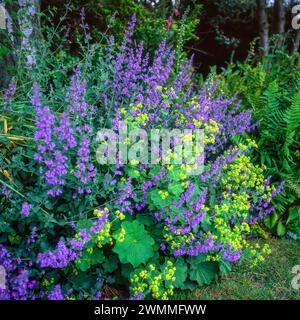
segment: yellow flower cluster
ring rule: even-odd
[[[215,143],[216,139],[215,137],[217,133],[220,133],[219,124],[211,118],[208,122],[203,124],[203,118],[194,118],[192,121],[196,128],[200,129],[204,129],[204,144],[211,143]],[[190,116],[186,117],[184,114],[180,113],[179,117],[176,121],[179,123],[183,126],[185,126],[190,119]],[[197,98],[193,99],[191,100],[193,101],[188,102],[188,106],[193,106],[191,107],[195,110],[200,108],[200,106],[196,101]],[[178,114],[178,110],[175,109],[172,113],[173,114]]]
[[[187,189],[189,184],[188,181],[184,181],[186,182],[182,182],[181,185],[182,187],[186,189],[186,187]]]
[[[163,200],[167,198],[169,196],[169,192],[167,191],[159,190],[158,193]]]
[[[213,222],[215,230],[213,233],[214,242],[221,243],[225,246],[231,245],[233,251],[241,249],[246,249],[250,250],[252,265],[255,266],[260,262],[264,260],[264,256],[270,253],[269,247],[265,246],[261,249],[258,244],[253,248],[245,239],[245,235],[249,234],[253,229],[262,234],[260,226],[251,225],[251,230],[249,224],[241,221],[247,220],[253,199],[251,193],[247,190],[252,189],[254,194],[264,194],[260,196],[268,202],[270,201],[272,192],[276,187],[265,186],[264,167],[257,165],[253,165],[249,156],[241,154],[230,164],[223,166],[223,175],[221,180],[222,188],[231,192],[223,192],[223,198],[222,202],[214,207],[215,213]],[[243,144],[239,144],[240,150],[245,151],[249,146],[253,147],[257,147],[254,141],[248,139],[248,145]],[[216,255],[206,257],[209,260],[221,260],[217,253]],[[236,218],[234,227],[229,223],[232,216]]]
[[[198,128],[201,128],[203,124],[203,118],[199,118],[201,119],[193,119],[193,121],[194,125]]]
[[[45,278],[42,283],[44,285],[42,286],[48,287],[52,285],[53,283],[54,285],[54,278],[52,278],[49,280],[46,278]]]
[[[85,250],[90,254],[92,254],[94,252],[93,247],[89,248]]]
[[[172,250],[179,249],[182,245],[182,243],[190,243],[195,237],[193,233],[192,232],[182,235],[181,236],[180,231],[176,231],[171,233],[168,227],[166,225],[164,228],[165,232],[164,235],[164,239],[169,243],[170,247]]]
[[[104,210],[95,209],[93,212],[93,215],[97,217],[101,217],[105,212],[107,214],[108,213],[108,209],[106,208],[104,208]]]
[[[184,126],[187,122],[187,119],[182,113],[179,115],[179,119],[177,119],[177,122]],[[177,112],[172,112],[175,114],[176,113],[177,115]]]
[[[235,190],[239,189],[241,186],[246,187],[250,186],[251,188],[260,187],[265,180],[263,173],[264,172],[263,168],[258,165],[253,165],[249,156],[241,155],[235,159],[233,163],[228,166],[224,166],[226,173],[225,177],[222,179],[222,183],[227,185]]]
[[[124,228],[121,228],[121,230],[119,234],[118,235],[116,240],[119,242],[124,242],[125,238],[126,232]]]
[[[204,124],[204,144],[206,144],[211,143],[211,144],[215,143],[216,139],[215,134],[218,133],[219,133],[219,127],[218,123],[211,119],[210,118],[209,122]]]
[[[104,242],[108,242],[111,246],[113,244],[113,240],[111,236],[110,229],[111,231],[111,224],[108,222],[104,224],[104,228],[97,234],[97,245],[100,249],[102,247]]]
[[[251,227],[253,231],[254,231],[260,236],[265,239],[268,239],[269,238],[269,234],[265,231],[259,223],[253,223]]]
[[[130,105],[130,109],[134,111],[138,111],[136,117],[135,115],[135,120],[134,117],[130,114],[129,114],[125,108],[121,108],[120,111],[121,115],[125,116],[123,120],[127,123],[131,125],[129,126],[135,127],[144,126],[148,123],[149,119],[147,113],[142,112],[143,106],[141,102],[135,105],[131,104]]]
[[[116,210],[116,212],[115,213],[117,218],[121,221],[125,219],[125,215],[124,214],[119,211],[121,210]]]
[[[149,120],[149,118],[147,114],[145,113],[140,113],[142,114],[138,114],[136,117],[136,119],[135,124],[145,126]]]
[[[237,195],[237,193],[233,193],[229,194],[225,192],[223,192],[223,196],[226,201],[227,202],[220,205],[215,205],[215,209],[226,214],[226,213],[231,212],[231,216],[233,214],[237,217],[247,218],[249,210],[251,206],[250,200],[250,196],[244,191],[240,191]]]
[[[274,186],[265,186],[264,184],[265,180],[264,173],[265,166],[253,165],[249,156],[243,155],[239,155],[231,164],[223,166],[223,176],[221,180],[224,188],[231,189],[232,192],[229,194],[223,193],[224,199],[232,198],[232,208],[237,212],[245,211],[249,211],[250,205],[251,200],[249,194],[245,193],[245,189],[253,188],[256,194],[262,194],[260,197],[270,203],[272,196],[272,192],[277,188]],[[243,150],[248,149],[243,143],[238,146]],[[253,146],[257,145],[251,139],[248,145]]]
[[[250,253],[252,257],[251,261],[252,261],[251,265],[249,266],[252,268],[256,267],[258,264],[264,261],[265,261],[265,256],[271,254],[272,251],[271,250],[268,244],[264,244],[264,245],[261,249],[261,247],[258,243],[254,246],[250,247]]]
[[[164,157],[162,163],[171,164],[167,166],[168,171],[173,171],[175,167],[181,166],[180,167],[182,171],[180,174],[180,179],[184,181],[187,177],[187,174],[190,174],[194,170],[198,168],[198,165],[196,159],[199,159],[203,154],[204,150],[202,144],[200,147],[198,142],[199,138],[195,133],[192,134],[181,134],[181,140],[183,144],[184,148],[180,148],[174,152],[171,150],[168,151],[168,155]],[[182,164],[182,160],[187,160],[188,164]],[[157,159],[158,164],[162,159]],[[185,147],[191,145],[193,147]],[[195,140],[198,143],[194,143]],[[194,163],[190,165],[189,163]]]
[[[176,279],[175,274],[176,268],[172,261],[168,261],[165,265],[160,268],[163,270],[159,270],[156,266],[152,264],[148,265],[146,269],[142,270],[136,270],[134,274],[131,279],[131,289],[133,296],[137,296],[140,293],[142,293],[144,298],[148,295],[155,299],[168,300],[174,293],[174,287],[172,284]]]
[[[173,94],[175,94],[175,91],[173,87],[172,87],[168,90]]]
[[[214,254],[208,255],[206,256],[206,260],[207,262],[211,261],[215,261],[218,262],[222,260],[222,257],[216,253]]]
[[[52,287],[55,281],[55,280],[53,277],[48,280],[47,278],[45,278],[43,279],[42,284],[45,289],[44,288],[45,293],[48,293],[50,288],[51,287]]]
[[[139,161],[135,159],[133,159],[129,161],[129,164],[134,167],[138,165],[139,163]],[[126,177],[124,181],[125,183],[126,179]]]
[[[107,223],[104,223],[103,229],[97,233],[96,238],[97,236],[97,244],[98,248],[102,248],[103,244],[108,243],[112,245],[113,244],[113,240],[111,236],[111,223],[109,222],[105,222]],[[108,209],[106,208],[103,209],[105,210],[97,210],[99,209],[94,210],[93,214],[98,217],[101,217],[105,212],[106,214],[108,213]]]
[[[216,230],[214,233],[213,237],[216,242],[220,242],[224,244],[226,246],[230,244],[232,245],[233,252],[242,248],[246,247],[246,241],[243,237],[243,232],[247,233],[249,229],[249,225],[246,223],[242,224],[240,227],[236,225],[232,228],[231,227],[227,220],[221,217],[221,215],[218,211],[214,220],[214,226]]]

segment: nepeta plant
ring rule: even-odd
[[[36,108],[36,124],[38,129],[35,134],[35,140],[39,143],[38,148],[38,152],[35,156],[35,160],[41,164],[40,171],[46,182],[50,187],[46,194],[54,197],[60,195],[63,191],[63,187],[68,183],[67,179],[70,178],[75,182],[73,176],[77,179],[75,184],[76,188],[73,195],[75,197],[84,193],[91,193],[90,185],[96,174],[95,166],[90,162],[90,142],[91,128],[89,124],[90,119],[93,108],[87,105],[84,97],[86,85],[85,81],[80,82],[80,70],[76,69],[76,74],[72,77],[70,89],[66,94],[67,110],[60,115],[60,119],[56,119],[47,106],[43,107],[40,99],[41,95],[36,83],[34,84],[33,91],[32,103]]]

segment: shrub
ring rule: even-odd
[[[142,44],[134,47],[131,40],[135,22],[134,18],[128,28],[120,50],[102,48],[100,44],[92,46],[74,70],[59,63],[63,70],[53,70],[54,77],[49,77],[47,64],[53,66],[53,59],[39,64],[40,58],[37,53],[37,65],[30,76],[39,83],[34,83],[30,94],[22,87],[15,92],[15,83],[4,94],[0,111],[4,125],[1,135],[1,181],[2,187],[0,225],[0,264],[7,270],[7,288],[0,291],[1,299],[94,299],[119,297],[169,299],[176,288],[187,289],[209,284],[219,274],[226,274],[237,261],[246,261],[253,267],[269,253],[268,246],[251,245],[247,240],[255,230],[256,224],[275,210],[270,201],[282,188],[273,186],[264,174],[265,168],[253,163],[249,151],[258,145],[247,136],[251,126],[251,113],[241,109],[234,99],[227,99],[217,94],[216,84],[199,89],[194,86],[190,62],[183,65],[178,73],[174,67],[174,51],[162,41],[152,60],[144,53]],[[110,142],[96,140],[98,130],[104,127],[116,132],[123,122],[129,129],[200,129],[204,131],[204,150],[194,150],[196,154],[205,151],[204,173],[191,175],[190,171],[198,168],[198,164],[177,163],[174,148],[169,148],[170,163],[165,163],[167,156],[160,153],[156,164],[142,164],[136,161],[100,165],[95,158],[100,146],[107,152]],[[129,137],[126,141],[129,148],[137,142]]]

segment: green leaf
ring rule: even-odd
[[[286,228],[280,220],[277,226],[277,232],[278,236],[282,236],[285,235],[286,231]]]
[[[203,262],[205,262],[206,258],[204,254],[201,253],[196,256],[190,256],[188,259],[188,261],[192,268],[194,265],[195,267],[199,264]]]
[[[151,167],[149,173],[149,177],[152,178],[156,176],[160,173],[161,169],[161,167],[156,165],[155,165]]]
[[[272,213],[274,214],[267,215],[264,219],[264,222],[266,226],[270,229],[273,229],[275,226],[278,219],[278,217],[276,213]]]
[[[295,220],[300,219],[300,211],[298,207],[293,207],[293,208],[289,210],[289,213],[287,223],[288,223]]]
[[[88,270],[90,268],[90,264],[87,260],[83,259],[79,259],[81,260],[76,261],[76,265],[80,270],[84,272]]]
[[[206,229],[212,224],[210,220],[211,219],[210,215],[206,214],[205,215],[202,221],[202,228],[205,228]]]
[[[170,183],[168,186],[168,191],[176,196],[177,196],[181,195],[184,191],[184,189],[181,185],[181,183],[177,182],[173,183]]]
[[[76,259],[76,264],[79,269],[84,272],[88,270],[91,266],[92,265],[102,264],[105,260],[105,258],[101,250],[97,248],[95,249],[94,249],[92,253],[90,253],[86,251],[83,252],[82,257],[80,257],[77,261]]]
[[[118,261],[116,256],[114,255],[109,255],[109,256],[105,261],[103,264],[103,268],[105,272],[111,273],[117,269],[118,267]]]
[[[191,199],[196,200],[197,200],[199,195],[204,191],[202,190],[200,190],[199,186],[196,184],[194,187],[193,193],[192,194]]]
[[[138,216],[137,214],[136,220],[137,220],[142,224],[148,226],[154,225],[155,223],[155,222],[152,216],[144,214],[139,214]]]
[[[134,270],[131,264],[122,264],[121,267],[121,274],[124,278],[129,280],[131,276],[131,274]]]
[[[79,220],[77,224],[77,229],[78,231],[82,229],[86,229],[91,227],[92,225],[92,221],[89,219],[81,219],[83,220]]]
[[[129,177],[137,179],[140,175],[140,171],[136,168],[129,168],[131,169],[127,170],[127,175],[128,173]]]
[[[170,196],[169,196],[164,199],[163,200],[161,196],[158,192],[158,190],[152,190],[154,191],[150,192],[150,196],[152,201],[155,206],[163,208],[172,204],[172,200]]]
[[[219,267],[220,271],[220,272],[222,275],[226,275],[226,274],[230,273],[231,269],[231,263],[227,261],[223,261],[223,259],[220,263]]]
[[[97,281],[96,277],[94,277],[87,273],[79,271],[77,275],[71,275],[70,278],[73,288],[73,289],[77,290],[81,290],[83,289],[87,290],[94,286],[96,281]]]
[[[187,277],[187,273],[188,267],[186,263],[183,258],[182,259],[181,257],[177,259],[175,265],[176,269],[175,274],[176,279],[174,283],[173,283],[176,288],[184,289],[184,284]]]
[[[90,263],[94,265],[95,264],[102,264],[105,260],[105,258],[102,251],[99,249],[94,249],[92,253],[90,255]]]
[[[142,224],[136,220],[131,222],[127,221],[123,222],[121,226],[125,231],[125,235],[123,243],[117,241],[113,249],[114,252],[118,254],[120,259],[121,263],[129,263],[136,267],[145,262],[154,255],[153,244],[154,246],[154,241],[152,237],[147,232]],[[120,230],[116,233],[119,234]]]
[[[171,180],[175,181],[179,181],[182,179],[180,178],[181,168],[178,166],[174,166],[174,169],[173,170],[169,172],[169,176],[171,179]]]
[[[201,263],[192,265],[192,267],[189,273],[190,275],[190,279],[195,281],[201,286],[210,284],[215,278],[217,274],[219,269],[218,267],[218,263],[214,262],[205,262]]]
[[[197,289],[197,283],[195,281],[187,280],[184,284],[183,288],[181,289],[186,290],[193,290]]]
[[[69,205],[67,204],[64,204],[60,205],[57,209],[58,212],[67,212],[69,209]],[[50,204],[48,206],[46,205],[44,206],[48,209],[52,209],[50,206],[52,205]],[[49,203],[49,201],[45,202],[48,203]]]

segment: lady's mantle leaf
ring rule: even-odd
[[[190,279],[195,281],[201,286],[210,284],[212,281],[216,276],[218,272],[218,264],[214,262],[202,262],[204,263],[196,264],[191,266],[190,275]]]
[[[116,245],[114,246],[113,251],[118,254],[120,259],[121,263],[131,263],[135,267],[139,266],[140,264],[145,262],[155,254],[153,248],[154,242],[153,238],[149,236],[148,232],[144,229],[144,225],[136,220],[132,222],[127,221],[123,222],[121,226],[126,231],[124,241],[120,242],[117,241]]]
[[[187,277],[187,273],[188,267],[186,263],[182,257],[178,258],[175,264],[176,269],[175,274],[176,279],[174,283],[172,284],[177,288],[184,288],[184,284]]]

